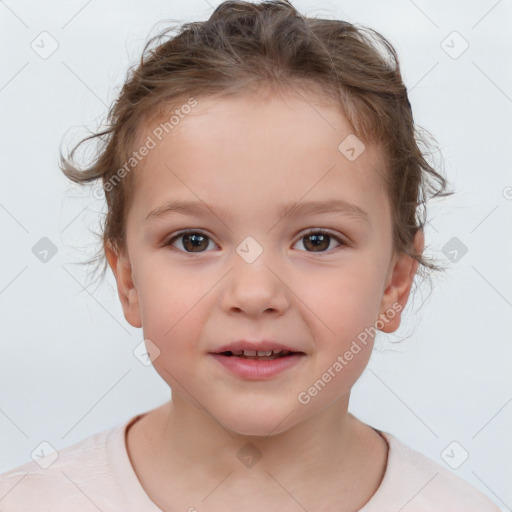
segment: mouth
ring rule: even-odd
[[[226,351],[215,354],[217,355],[242,359],[265,361],[284,358],[297,355],[304,355],[304,352],[295,352],[287,350],[271,350],[263,351],[240,350],[236,351]]]
[[[253,350],[238,350],[224,351],[210,354],[224,369],[229,371],[233,376],[247,380],[254,381],[271,379],[289,371],[298,366],[300,362],[305,360],[306,353],[280,349],[274,350],[257,351]]]

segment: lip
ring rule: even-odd
[[[211,353],[210,355],[231,372],[239,377],[249,380],[264,380],[275,376],[297,365],[305,355],[304,353],[296,353],[283,357],[270,360],[261,360],[245,359],[234,356],[228,356],[217,353]]]
[[[215,350],[212,354],[219,354],[223,352],[231,352],[248,350],[246,351],[266,351],[273,350],[278,351],[280,350],[294,352],[303,352],[295,348],[287,346],[271,340],[251,341],[243,340],[240,340],[224,345]]]

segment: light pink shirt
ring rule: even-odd
[[[93,435],[76,444],[59,451],[57,459],[46,469],[42,469],[39,464],[44,465],[44,458],[23,465],[0,475],[0,512],[162,512],[151,500],[140,483],[128,457],[125,440],[126,427],[143,415],[138,415],[114,428]],[[383,480],[377,491],[360,512],[500,512],[499,508],[481,493],[464,480],[417,452],[409,448],[388,433],[380,432],[389,445],[388,462]],[[199,502],[196,510],[202,510]]]

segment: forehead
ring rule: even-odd
[[[310,200],[338,197],[353,202],[375,213],[387,203],[387,196],[384,191],[385,159],[380,146],[365,145],[354,136],[352,128],[338,106],[328,104],[306,96],[274,94],[270,95],[248,94],[215,99],[199,98],[194,109],[184,109],[171,119],[172,113],[153,120],[141,130],[141,140],[153,139],[154,147],[136,168],[133,204],[143,214],[171,199],[210,200],[214,203],[232,206],[234,210],[253,208],[255,212],[269,207],[269,201],[288,202],[302,198]]]

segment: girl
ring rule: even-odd
[[[85,183],[101,178],[108,207],[103,250],[114,274],[126,321],[143,329],[148,360],[172,390],[172,400],[113,429],[95,435],[61,451],[56,460],[50,454],[2,475],[0,482],[0,510],[103,511],[300,511],[495,511],[500,510],[469,484],[386,433],[368,426],[347,412],[351,389],[368,363],[377,331],[392,333],[399,327],[416,272],[440,269],[423,256],[425,218],[418,215],[428,195],[446,196],[446,180],[428,164],[419,150],[410,106],[394,48],[380,35],[341,21],[304,18],[286,1],[255,3],[238,1],[221,3],[207,22],[186,24],[179,33],[147,53],[128,79],[109,114],[110,128],[95,137],[106,137],[106,144],[88,169],[81,170],[64,157],[61,170],[74,182]],[[385,55],[372,43],[371,34],[382,44]]]

